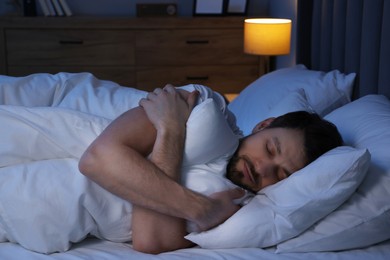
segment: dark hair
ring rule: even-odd
[[[302,131],[304,136],[304,143],[307,160],[307,165],[323,154],[332,149],[343,144],[342,138],[336,126],[332,123],[323,119],[317,114],[304,111],[298,111],[296,112],[291,112],[276,118],[267,128],[275,128],[279,127],[283,128],[296,129]]]

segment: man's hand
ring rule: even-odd
[[[240,209],[240,206],[236,205],[234,202],[235,199],[238,199],[245,195],[245,191],[239,188],[215,193],[210,196],[212,201],[211,206],[208,210],[203,218],[198,220],[197,224],[201,232],[202,231],[208,230],[222,223],[230,217]]]
[[[162,89],[158,88],[148,94],[146,98],[140,100],[139,105],[143,107],[149,119],[158,131],[163,130],[172,129],[185,126],[190,114],[196,103],[198,92],[196,91],[190,93],[184,90],[180,91],[175,89],[172,85],[168,84]]]

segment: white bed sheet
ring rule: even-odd
[[[10,243],[0,243],[0,259],[15,260],[25,259],[34,260],[59,260],[104,259],[117,260],[121,259],[136,260],[152,259],[161,260],[188,259],[194,259],[198,260],[207,259],[242,259],[249,260],[253,259],[282,260],[296,260],[314,259],[319,260],[323,259],[330,260],[348,259],[361,260],[366,260],[370,259],[381,260],[389,259],[390,255],[390,240],[368,248],[337,252],[331,252],[297,253],[275,254],[273,248],[265,250],[254,248],[247,248],[225,249],[212,250],[196,248],[178,250],[172,252],[155,255],[144,254],[133,250],[129,244],[115,243],[94,239],[88,239],[78,244],[70,250],[64,253],[55,253],[50,255],[46,255],[32,252],[24,249],[18,245]]]

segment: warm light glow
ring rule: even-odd
[[[256,19],[245,19],[244,30],[244,52],[249,54],[266,55],[282,55],[289,54],[290,50],[291,26],[291,20],[287,19],[278,19],[258,18]]]

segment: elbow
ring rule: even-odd
[[[166,252],[168,252],[180,249],[187,248],[194,246],[190,241],[186,240],[183,238],[176,240],[170,241],[168,237],[164,240],[160,240],[157,238],[153,237],[144,237],[136,239],[137,238],[133,237],[132,245],[134,250],[138,251],[139,252],[149,254],[154,254],[154,255]]]
[[[163,245],[162,243],[154,243],[150,241],[142,242],[134,240],[133,239],[132,245],[134,250],[138,251],[139,252],[147,254],[151,254],[155,255],[166,252],[173,251],[177,249],[176,247]]]
[[[101,145],[99,145],[92,143],[88,148],[81,157],[78,164],[79,172],[88,177],[93,177],[94,173],[95,175],[101,167],[100,163],[102,163],[102,159],[100,158],[104,157],[101,155],[102,151]]]
[[[154,255],[165,252],[165,250],[159,246],[155,244],[153,244],[149,242],[143,243],[138,240],[133,240],[132,245],[134,250],[135,250],[142,253],[150,254],[154,254]]]

